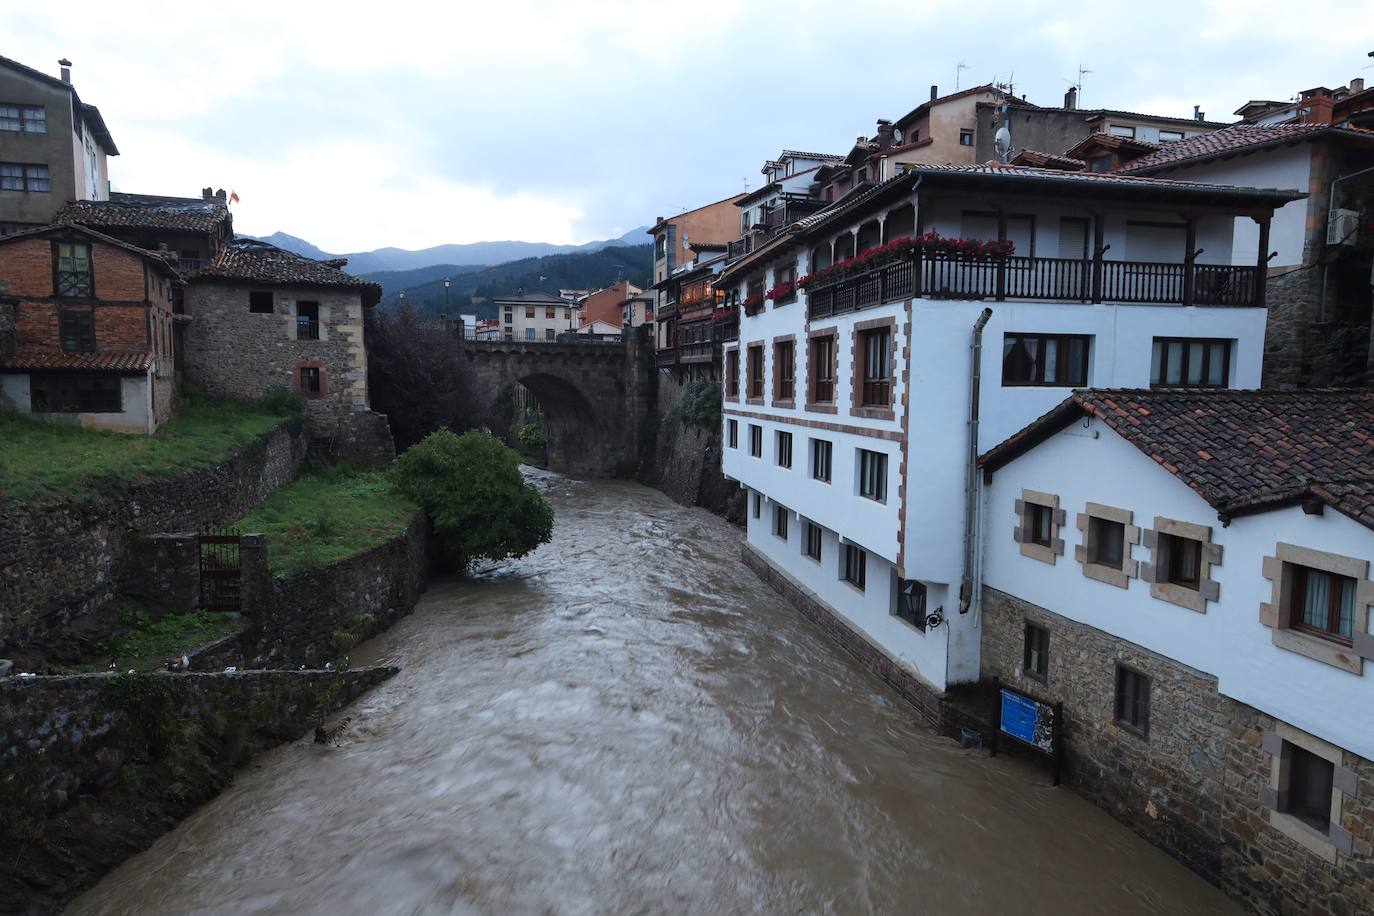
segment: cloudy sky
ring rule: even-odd
[[[110,166],[117,190],[194,195],[206,184],[237,190],[236,229],[255,235],[285,230],[334,252],[503,239],[574,243],[612,236],[760,183],[760,164],[783,148],[841,152],[880,117],[896,118],[927,97],[932,82],[949,91],[997,78],[1039,104],[1057,104],[1080,64],[1088,69],[1081,104],[1187,116],[1197,104],[1218,121],[1250,98],[1288,98],[1301,89],[1374,77],[1367,52],[1374,50],[1374,0],[1197,0],[1113,5],[1088,16],[1077,4],[901,0],[675,3],[517,0],[447,3],[374,2],[185,4],[69,0],[61,4],[17,4],[0,19],[0,54],[56,75],[56,59],[69,56],[82,99],[100,107],[122,153]]]

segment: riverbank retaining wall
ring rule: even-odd
[[[1272,785],[1282,766],[1282,743],[1294,730],[1247,705],[1220,694],[1216,678],[995,589],[984,588],[982,675],[996,677],[1045,701],[1063,703],[1066,779],[1073,788],[1256,912],[1275,915],[1344,916],[1374,912],[1374,763],[1331,746],[1340,811],[1325,838],[1280,810]],[[1114,724],[1115,666],[1118,660],[1151,677],[1148,731],[1141,735]],[[1052,653],[1049,672],[1043,679],[1031,678],[1022,671],[1025,626],[1028,621],[1047,630]]]
[[[721,464],[722,438],[719,424],[707,429],[684,422],[678,410],[678,404],[686,386],[669,375],[660,375],[656,395],[656,435],[653,454],[652,484],[680,504],[705,508],[737,525],[744,526],[746,498],[738,484],[724,477]]]
[[[0,914],[52,914],[125,858],[143,849],[197,807],[215,796],[253,753],[321,727],[325,717],[398,671],[381,667],[345,671],[266,671],[212,674],[110,674],[0,679],[0,851]]]
[[[87,648],[103,647],[116,627],[99,613],[128,588],[137,591],[144,573],[139,562],[140,539],[160,531],[198,531],[220,526],[244,515],[277,487],[297,477],[308,450],[298,420],[278,427],[214,465],[116,487],[101,495],[57,501],[17,501],[0,496],[0,657],[13,658],[23,666],[78,659]]]

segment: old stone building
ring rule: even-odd
[[[171,253],[182,271],[207,268],[212,257],[233,238],[232,222],[224,190],[216,192],[207,187],[195,198],[113,192],[106,201],[74,201],[63,207],[58,216],[59,221],[81,224],[141,248]]]
[[[260,398],[279,388],[299,393],[305,399],[307,430],[315,446],[333,455],[371,464],[386,460],[395,452],[385,416],[370,411],[363,313],[380,299],[380,286],[343,272],[344,261],[314,261],[257,240],[237,239],[220,250],[209,267],[189,274],[185,302],[189,321],[184,345],[187,377],[206,386],[213,394],[238,398]]]
[[[0,408],[94,428],[150,433],[171,416],[175,396],[173,300],[181,281],[176,270],[163,258],[82,226],[56,225],[0,237],[0,344]]]

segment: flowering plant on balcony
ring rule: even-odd
[[[947,254],[966,259],[1009,256],[1014,250],[1014,244],[1009,240],[1002,241],[943,237],[932,231],[917,237],[901,237],[882,245],[866,249],[853,256],[800,278],[796,285],[801,289],[833,283],[853,275],[865,272],[908,257],[917,251]]]
[[[791,281],[785,281],[776,285],[766,293],[766,298],[771,301],[777,302],[788,298],[794,295],[797,286]]]
[[[763,293],[757,293],[750,296],[743,301],[742,305],[746,314],[753,314],[762,309],[765,298]]]
[[[736,310],[732,307],[718,307],[712,313],[712,319],[717,322],[724,321],[736,316]]]

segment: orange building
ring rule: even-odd
[[[641,290],[625,279],[611,286],[592,293],[583,300],[580,326],[584,327],[599,321],[613,326],[618,329],[623,326],[623,303],[632,296],[639,294]]]

